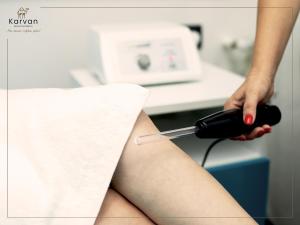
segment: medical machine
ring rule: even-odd
[[[192,134],[194,134],[199,138],[219,138],[223,139],[235,137],[247,133],[249,133],[257,127],[262,126],[265,124],[274,125],[280,122],[281,118],[281,112],[277,106],[265,105],[261,105],[257,107],[257,112],[255,122],[251,125],[246,125],[243,120],[243,113],[242,109],[232,109],[218,112],[200,119],[196,122],[194,126],[152,134],[145,135],[137,137],[135,141],[137,144],[141,144],[155,141],[159,141],[169,139],[173,139]]]
[[[116,83],[121,82],[134,83],[142,85],[146,85],[166,83],[192,81],[201,79],[201,65],[195,41],[189,28],[183,25],[174,23],[158,22],[153,23],[119,24],[109,24],[96,26],[92,26],[89,35],[89,48],[91,58],[90,71],[98,76],[102,83]]]

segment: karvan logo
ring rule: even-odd
[[[24,9],[22,6],[17,12],[18,18],[19,19],[25,19],[27,13],[29,9],[29,8]]]
[[[18,25],[19,27],[23,26],[25,27],[29,25],[29,26],[34,24],[38,24],[38,20],[36,19],[26,19],[26,16],[29,10],[29,8],[25,8],[21,7],[17,12],[17,14],[18,18],[9,18],[9,24],[14,25]]]

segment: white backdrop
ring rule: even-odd
[[[111,22],[167,20],[183,23],[202,24],[204,32],[204,44],[201,54],[202,58],[225,68],[229,67],[228,62],[222,49],[221,43],[224,37],[243,37],[253,39],[255,31],[256,8],[221,8],[242,6],[240,7],[256,6],[256,0],[210,0],[173,1],[169,0],[153,1],[120,1],[116,0],[104,1],[59,1],[21,1],[3,0],[0,4],[0,36],[1,40],[0,69],[0,88],[6,88],[6,38],[9,42],[9,88],[60,87],[64,88],[73,87],[74,83],[69,76],[69,69],[88,66],[87,45],[87,32],[90,24],[95,24]],[[295,217],[300,214],[299,199],[299,175],[296,174],[294,186],[294,205],[292,205],[291,193],[293,189],[292,172],[300,169],[297,161],[300,155],[297,148],[300,144],[299,139],[299,124],[295,118],[299,118],[300,114],[299,98],[300,72],[300,25],[298,20],[294,37],[294,47],[290,42],[283,61],[278,73],[277,86],[278,94],[274,101],[284,108],[284,119],[280,126],[274,130],[274,134],[266,138],[266,147],[262,147],[271,158],[270,203],[270,215],[277,217]],[[15,15],[17,10],[21,5],[30,8],[30,13],[40,20],[41,32],[33,34],[23,33],[16,34],[7,32],[8,18]],[[147,8],[143,9],[130,8],[106,9],[85,9],[40,8],[40,6],[96,6],[109,6],[194,6],[219,7],[215,8],[158,9]],[[300,224],[300,219],[276,219],[277,224]],[[294,76],[292,76],[292,65],[294,66]],[[294,97],[292,105],[292,92]],[[292,64],[292,53],[294,60]],[[292,115],[292,106],[294,110]]]

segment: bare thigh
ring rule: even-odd
[[[221,185],[204,169],[200,166],[179,148],[171,142],[167,140],[143,145],[136,145],[134,140],[137,135],[157,132],[157,129],[145,113],[141,113],[137,121],[130,137],[126,145],[113,178],[112,183],[113,188],[123,195],[147,215],[156,223],[162,225],[188,225],[192,224],[213,225],[219,224],[226,225],[252,225],[256,223],[239,205]]]
[[[125,198],[113,189],[109,189],[106,195],[95,223],[95,225],[121,225],[119,224],[126,225],[154,225],[154,223],[142,212],[131,203]]]

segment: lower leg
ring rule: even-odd
[[[139,210],[126,199],[118,193],[112,189],[109,189],[106,195],[95,223],[95,225],[121,225],[119,224],[126,225],[154,225],[148,217]]]
[[[133,138],[138,135],[157,132],[157,130],[149,118],[142,112],[137,121],[135,127],[121,157],[112,182],[113,187],[117,190],[144,212],[158,224],[190,224],[197,220],[197,224],[210,225],[214,224],[247,225],[257,224],[253,220],[224,189],[213,177],[176,146],[169,141],[160,142],[142,145],[136,145]]]

